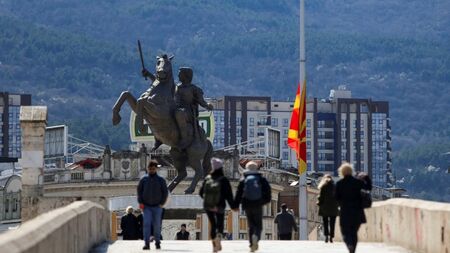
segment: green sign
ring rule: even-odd
[[[136,114],[131,110],[130,121],[130,135],[131,141],[136,142],[154,142],[154,137],[149,127],[144,120],[144,125],[146,125],[146,132],[140,132],[137,127],[136,120]],[[207,138],[212,142],[214,138],[215,132],[214,133],[215,127],[214,116],[212,112],[204,111],[199,112],[199,125],[205,130]]]

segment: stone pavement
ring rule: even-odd
[[[184,252],[201,253],[212,252],[211,241],[162,241],[162,250],[156,250],[154,244],[151,244],[151,251],[142,251],[143,241],[128,241],[118,240],[111,244],[106,243],[95,248],[91,253],[134,253],[157,252],[174,252],[186,253]],[[263,253],[349,253],[343,243],[334,243],[332,244],[319,241],[260,241],[260,249],[256,252]],[[379,243],[363,243],[358,243],[357,253],[413,253],[398,246],[387,245]],[[243,240],[236,241],[222,241],[223,250],[221,252],[225,253],[230,252],[249,252],[248,242]]]

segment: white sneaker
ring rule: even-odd
[[[258,238],[254,233],[251,238],[252,241],[251,252],[253,252],[257,251],[259,247],[258,246]]]

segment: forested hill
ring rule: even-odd
[[[128,137],[123,123],[119,131],[110,126],[110,109],[121,90],[129,89],[137,95],[148,86],[139,76],[140,64],[135,43],[138,38],[143,42],[147,65],[151,66],[157,52],[175,53],[175,68],[185,65],[194,67],[194,81],[202,87],[208,96],[239,95],[270,95],[277,99],[293,98],[298,77],[298,0],[292,0],[208,0],[82,0],[72,1],[50,0],[0,0],[0,90],[32,93],[34,103],[49,105],[51,123],[67,122],[76,134],[99,144],[111,143],[115,148],[126,147]],[[423,144],[432,144],[437,140],[450,142],[450,106],[448,96],[450,90],[450,22],[447,12],[450,8],[450,1],[444,0],[421,1],[417,0],[306,0],[306,26],[308,96],[327,97],[329,89],[345,83],[357,97],[369,97],[390,102],[395,151],[399,153],[406,147],[419,147]]]

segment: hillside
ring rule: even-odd
[[[111,143],[114,148],[125,148],[129,140],[125,125],[114,129],[110,124],[110,109],[121,90],[130,90],[137,95],[149,85],[139,76],[140,64],[135,44],[137,39],[142,39],[147,66],[151,66],[156,53],[166,52],[175,54],[175,68],[186,65],[194,67],[194,81],[202,87],[208,96],[238,95],[268,95],[278,99],[293,98],[298,77],[298,0],[292,0],[225,0],[221,1],[193,0],[121,0],[72,1],[50,0],[0,0],[0,90],[33,93],[33,102],[50,106],[50,123],[68,123],[74,133],[99,144]],[[399,153],[393,167],[404,173],[409,158],[401,155],[406,148],[419,148],[424,145],[436,146],[439,141],[450,143],[450,120],[448,96],[450,92],[450,22],[448,13],[450,2],[445,0],[340,0],[306,0],[307,66],[308,96],[327,97],[329,89],[345,83],[352,91],[355,97],[369,97],[390,102],[394,152]]]

